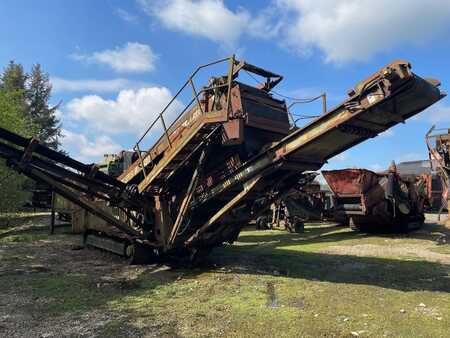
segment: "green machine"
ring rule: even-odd
[[[123,150],[117,154],[105,154],[102,160],[97,163],[99,170],[113,177],[117,177],[121,175],[136,159],[137,161],[137,157],[136,152]]]

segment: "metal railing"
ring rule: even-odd
[[[170,148],[172,148],[172,143],[170,139],[169,130],[177,123],[180,118],[191,106],[196,101],[202,115],[205,114],[200,101],[199,96],[203,94],[206,91],[210,91],[215,89],[228,87],[226,102],[227,112],[229,112],[230,107],[231,85],[233,80],[234,66],[236,61],[234,54],[232,56],[211,62],[197,67],[193,73],[189,76],[187,80],[172,98],[169,102],[145,131],[136,143],[133,149],[137,153],[141,168],[145,177],[147,174],[145,170],[144,159],[147,155],[151,156],[150,151],[142,151],[140,148],[140,144],[156,124],[160,120],[163,130],[163,135],[153,144],[157,144],[165,137]],[[226,84],[214,86],[210,86],[197,91],[194,81],[195,76],[199,73],[199,71],[205,68],[225,62],[229,62],[229,67]],[[164,115],[175,101],[189,85],[192,89],[193,96],[191,100],[168,127],[164,118]],[[150,163],[152,160],[150,157]]]
[[[304,115],[294,114],[291,112],[291,108],[296,105],[301,104],[306,104],[311,103],[319,99],[323,100],[322,101],[322,115],[326,114],[327,110],[327,95],[325,92],[315,97],[309,99],[297,100],[293,100],[293,101],[287,108],[288,114],[292,121],[292,125],[295,127],[297,126],[297,122],[300,120],[317,118],[321,116],[321,115]],[[298,118],[296,120],[294,116]]]

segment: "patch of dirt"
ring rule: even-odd
[[[331,254],[352,255],[362,257],[368,257],[411,258],[418,258],[426,261],[450,265],[450,254],[442,253],[435,249],[443,248],[450,245],[450,229],[441,224],[435,223],[432,215],[426,214],[426,222],[421,229],[405,235],[399,235],[399,238],[390,238],[386,241],[390,244],[365,244],[343,245],[337,245],[329,246],[318,251],[319,253]],[[410,239],[417,239],[416,243],[408,243],[404,241]]]
[[[307,305],[306,301],[304,297],[299,297],[301,298],[294,298],[289,300],[287,305],[291,307],[302,309],[304,309]]]
[[[17,294],[15,299],[10,302],[9,306],[16,306],[23,311],[18,312],[14,311],[8,314],[4,314],[0,307],[0,334],[4,337],[68,337],[72,336],[81,337],[95,337],[97,331],[103,328],[112,321],[117,320],[119,315],[96,310],[87,312],[79,315],[67,314],[57,316],[43,320],[42,318],[36,318],[31,312],[22,310],[26,307],[32,306],[24,296],[17,298]]]
[[[434,307],[429,307],[422,303],[415,308],[415,310],[423,315],[430,317],[435,318],[438,320],[442,320],[442,316],[440,311],[438,308]]]
[[[66,274],[79,275],[87,275],[92,282],[92,288],[109,288],[117,292],[133,290],[140,287],[138,280],[139,275],[147,271],[154,271],[156,266],[132,266],[121,257],[94,249],[73,250],[80,240],[76,235],[55,235],[31,241],[14,243],[0,240],[0,285],[3,279],[18,276],[57,276],[63,278]],[[123,329],[116,323],[127,323],[127,314],[108,311],[107,307],[99,307],[80,313],[67,312],[50,317],[37,311],[56,300],[45,297],[37,297],[28,289],[19,286],[4,292],[0,287],[0,337],[93,337],[107,335],[111,325],[117,333]],[[3,238],[20,233],[45,233],[49,218],[40,218],[37,223],[20,226],[2,236]],[[142,331],[138,328],[128,327],[120,336],[136,337],[143,336]]]
[[[333,254],[350,255],[362,257],[386,257],[399,258],[397,257],[409,258],[413,257],[422,259],[426,261],[437,262],[443,264],[450,265],[450,255],[431,251],[430,243],[422,244],[405,244],[403,243],[395,246],[368,244],[360,244],[349,246],[343,246],[339,245],[327,247],[319,251],[320,253]]]

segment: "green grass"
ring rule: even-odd
[[[450,310],[448,306],[450,299],[450,280],[447,268],[439,264],[424,261],[320,254],[316,251],[331,245],[349,245],[367,243],[385,245],[400,245],[403,241],[414,242],[423,240],[409,237],[389,238],[385,236],[368,236],[340,228],[326,229],[318,228],[304,234],[289,234],[278,231],[259,232],[247,231],[242,234],[238,243],[215,250],[208,264],[218,264],[220,268],[204,268],[191,271],[171,271],[184,275],[181,279],[147,288],[144,281],[143,288],[121,298],[110,301],[107,306],[114,311],[133,313],[134,324],[142,329],[152,323],[159,323],[158,329],[164,333],[174,333],[180,336],[265,336],[282,337],[307,336],[311,337],[328,336],[346,337],[355,332],[361,336],[430,337],[446,337],[450,326]],[[269,284],[273,285],[277,305],[273,307],[273,298],[268,291]],[[141,277],[145,281],[151,281],[151,275]],[[425,308],[420,307],[421,302],[425,304]]]
[[[24,214],[20,218],[16,218],[7,226],[0,226],[0,242],[31,242],[39,240],[48,238],[48,234],[49,228],[45,221],[44,223],[35,226],[36,219],[42,218],[42,214],[34,214],[28,215]]]
[[[61,315],[67,312],[78,313],[100,306],[110,297],[114,294],[112,289],[97,288],[95,284],[90,281],[88,276],[71,274],[59,275],[53,275],[45,271],[30,271],[25,274],[21,273],[14,275],[2,276],[2,292],[11,291],[19,291],[30,295],[35,300],[32,311],[35,315],[45,318],[49,316]],[[42,299],[42,302],[37,301]]]
[[[24,224],[32,222],[38,218],[47,217],[50,213],[47,211],[37,212],[21,211],[23,212],[5,213],[0,214],[0,230],[5,227],[10,227]]]
[[[434,247],[430,249],[431,251],[444,254],[449,254],[450,256],[450,244],[445,244],[447,245],[443,245],[436,247]]]
[[[12,243],[27,242],[32,242],[44,239],[48,239],[48,229],[44,227],[31,227],[27,229],[21,230],[16,230],[13,226],[4,231],[0,232],[0,243],[9,243],[14,242]]]
[[[46,299],[43,303],[36,302],[34,312],[44,319],[67,313],[80,313],[95,310],[121,315],[98,330],[99,337],[143,336],[190,337],[349,337],[356,333],[362,337],[447,337],[450,330],[450,271],[448,266],[411,257],[358,257],[346,255],[325,254],[320,251],[329,246],[348,246],[357,244],[394,245],[427,243],[430,247],[430,237],[422,234],[369,236],[344,228],[311,226],[302,234],[291,234],[280,231],[244,231],[235,245],[228,245],[214,250],[203,266],[193,269],[150,268],[139,273],[136,280],[99,284],[99,278],[86,273],[58,275],[48,272],[0,277],[4,293],[15,288],[30,293],[37,299]],[[444,253],[448,246],[435,246],[432,250]]]
[[[450,314],[447,305],[449,295],[424,291],[408,293],[399,290],[382,288],[376,286],[326,282],[261,275],[237,274],[229,278],[229,274],[203,273],[197,276],[195,280],[182,280],[147,291],[140,291],[117,300],[109,302],[108,306],[115,311],[132,312],[136,326],[143,328],[152,323],[160,323],[162,332],[174,332],[181,336],[215,336],[223,334],[227,336],[288,336],[347,336],[352,332],[365,331],[372,336],[379,336],[390,333],[394,336],[414,337],[421,336],[445,337],[450,324],[447,319]],[[439,313],[445,320],[438,320],[436,316],[424,316],[417,308],[422,301],[430,308],[438,307]],[[277,302],[276,307],[268,306],[267,282],[274,283]],[[407,312],[401,313],[401,308]]]
[[[23,234],[17,235],[5,236],[4,238],[0,238],[0,242],[9,242],[18,243],[23,242],[21,243],[28,242],[33,242],[38,240],[47,239],[49,235],[45,234],[41,234],[37,233],[39,234]]]

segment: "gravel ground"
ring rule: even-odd
[[[60,277],[67,275],[73,275],[88,276],[93,287],[108,288],[108,287],[119,288],[133,280],[143,272],[153,270],[155,266],[132,266],[120,257],[99,250],[91,249],[80,250],[80,240],[77,236],[60,234],[52,236],[46,236],[46,229],[49,220],[47,216],[41,216],[28,224],[17,227],[12,231],[4,232],[0,235],[0,274],[1,278],[17,278],[26,279]],[[19,286],[0,292],[0,337],[96,337],[110,322],[123,320],[122,314],[108,312],[106,308],[100,308],[79,313],[72,313],[56,314],[53,318],[44,316],[36,309],[42,309],[46,304],[55,300],[37,296],[21,283]],[[13,236],[17,236],[31,233],[39,239],[32,240],[12,242],[1,240]],[[139,332],[128,327],[123,336],[141,336]],[[152,336],[151,332],[146,334]]]
[[[329,246],[319,251],[320,253],[335,254],[339,254],[352,255],[362,257],[375,257],[398,258],[417,258],[422,260],[444,264],[450,266],[450,255],[433,251],[438,246],[446,247],[450,245],[450,229],[443,226],[436,229],[437,214],[426,214],[426,222],[423,228],[408,235],[403,238],[387,238],[383,244],[358,244],[350,246],[346,245],[339,245]],[[444,223],[447,218],[445,214],[445,218],[441,216],[441,222]],[[420,238],[420,240],[413,240],[416,238]],[[414,241],[414,243],[409,243],[409,241]]]

